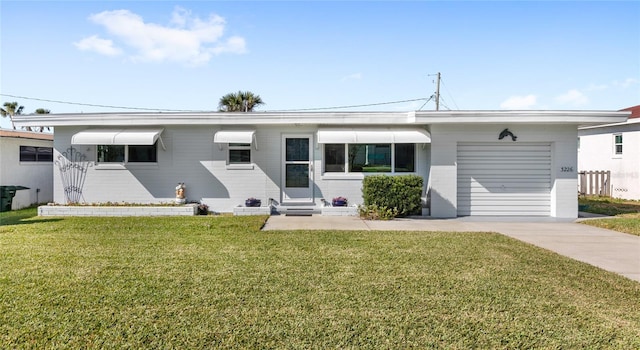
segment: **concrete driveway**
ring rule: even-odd
[[[514,218],[467,218],[445,219],[404,218],[388,221],[377,221],[363,220],[357,217],[312,215],[314,216],[271,216],[262,230],[379,230],[473,232],[497,232],[508,236],[621,275],[633,280],[640,282],[640,237],[609,230],[597,228],[575,222],[550,219]]]

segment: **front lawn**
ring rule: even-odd
[[[603,197],[589,196],[591,197],[580,197],[579,204],[588,206],[587,211],[594,213],[615,216],[615,218],[611,218],[581,221],[585,224],[640,236],[640,201],[635,201],[618,199]]]
[[[579,205],[583,205],[587,207],[585,211],[592,213],[613,216],[625,214],[629,214],[640,213],[640,201],[635,201],[606,197],[594,196],[581,196],[579,199]]]
[[[0,214],[0,348],[389,348],[640,348],[640,284],[622,277],[497,234],[485,233],[282,231],[259,231],[265,217],[61,218],[38,218],[32,210]]]

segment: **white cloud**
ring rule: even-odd
[[[93,51],[103,55],[112,56],[116,56],[121,54],[122,50],[113,46],[112,40],[104,39],[99,38],[98,36],[94,35],[73,43],[79,50],[84,51]]]
[[[609,85],[605,84],[596,84],[592,83],[585,89],[588,91],[600,91],[607,90],[609,87]]]
[[[204,20],[192,15],[190,11],[177,7],[174,11],[169,25],[165,26],[152,23],[146,23],[142,17],[127,10],[106,11],[92,15],[88,18],[93,22],[104,27],[109,34],[134,52],[129,56],[135,61],[145,62],[149,61],[158,62],[172,61],[193,64],[207,63],[213,56],[225,53],[241,54],[246,52],[246,43],[242,37],[235,36],[223,40],[226,21],[220,16],[213,14]]]
[[[615,80],[605,84],[596,84],[592,83],[585,89],[588,91],[598,91],[607,90],[611,88],[619,88],[626,89],[640,83],[640,80],[633,78],[627,78],[621,81],[619,80]]]
[[[500,104],[500,108],[505,109],[510,109],[514,110],[521,109],[530,109],[536,104],[537,98],[535,95],[531,94],[526,96],[512,96]]]
[[[613,85],[621,87],[624,89],[628,88],[638,83],[639,82],[638,79],[632,78],[628,78],[622,81],[614,81]]]
[[[562,104],[568,104],[577,106],[586,104],[589,102],[587,97],[581,92],[576,89],[573,89],[559,96],[554,99],[558,102]]]
[[[345,76],[341,79],[341,81],[354,80],[361,80],[362,78],[362,73],[355,73],[353,74],[352,74]]]

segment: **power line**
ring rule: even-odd
[[[67,101],[56,100],[8,94],[0,94],[2,96],[31,100],[49,102],[54,103],[74,105],[95,107],[106,108],[132,110],[158,111],[179,112],[211,112],[211,110],[189,110],[167,109],[154,108],[121,106],[97,104],[93,104]],[[427,98],[420,98],[386,102],[354,105],[326,107],[308,108],[293,109],[277,110],[271,110],[271,112],[305,111],[340,109],[366,107],[393,104],[411,102],[426,100],[428,101],[434,96]]]
[[[425,105],[432,99],[433,99],[435,95],[430,96],[432,97],[428,97],[430,98],[425,101],[425,103],[417,110],[422,110],[422,107],[423,109]]]
[[[441,80],[443,86],[444,86],[447,91],[447,93],[451,99],[457,111],[459,108],[456,103],[453,97],[445,83],[444,80]]]
[[[3,96],[23,99],[40,101],[56,103],[63,104],[75,105],[95,107],[105,108],[120,109],[138,110],[157,111],[185,112],[197,112],[197,110],[182,110],[166,109],[162,109],[139,107],[118,106],[110,105],[94,104],[75,102],[65,101],[46,99],[31,97],[22,96],[7,94],[0,94]]]
[[[328,107],[308,108],[294,109],[276,110],[272,110],[272,112],[277,112],[298,111],[307,111],[320,110],[339,109],[352,108],[365,107],[383,105],[402,103],[420,101],[427,99],[427,102],[430,98],[423,97],[425,98],[420,98],[404,100],[376,103],[356,105],[340,106]]]

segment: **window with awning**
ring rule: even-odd
[[[255,130],[223,130],[215,132],[214,136],[214,143],[220,144],[220,149],[222,149],[222,144],[228,144],[228,158],[227,163],[230,165],[244,165],[251,164],[252,160],[251,149],[252,144],[257,151],[257,143],[255,139]]]
[[[164,150],[165,148],[161,138],[161,134],[164,129],[158,128],[152,129],[90,129],[79,132],[73,135],[71,141],[71,145],[96,145],[97,159],[97,163],[153,163],[157,162],[157,144],[158,140]]]
[[[406,173],[415,171],[416,144],[425,144],[431,141],[429,134],[425,129],[365,129],[336,128],[332,129],[320,129],[317,134],[318,143],[324,146],[323,171],[326,173]]]
[[[89,129],[77,133],[72,136],[71,144],[76,145],[154,145],[159,139],[161,140],[160,136],[164,129]]]

